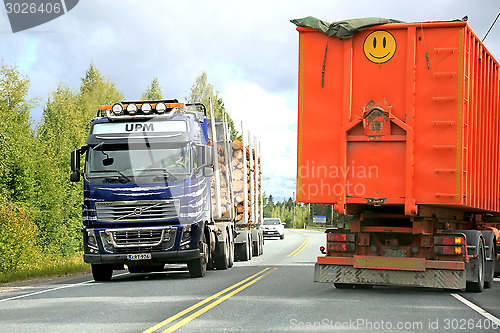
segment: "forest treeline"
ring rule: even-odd
[[[62,81],[47,99],[40,122],[34,123],[30,112],[40,105],[40,98],[28,98],[30,81],[28,76],[22,74],[15,65],[10,66],[1,61],[0,69],[0,275],[14,272],[35,270],[56,265],[66,258],[77,255],[82,252],[81,229],[81,209],[83,201],[83,184],[69,182],[70,164],[70,152],[84,145],[90,129],[91,118],[96,116],[99,105],[116,103],[126,99],[115,83],[104,77],[92,63],[81,78],[80,88],[74,90]],[[208,82],[206,72],[197,77],[186,98],[187,102],[208,102],[208,98],[212,96],[216,115],[220,115],[224,107],[218,92]],[[161,99],[163,94],[156,76],[142,94],[142,100]]]
[[[0,282],[3,275],[14,272],[35,271],[57,266],[67,258],[79,258],[81,263],[82,242],[81,227],[81,209],[83,201],[83,183],[73,183],[69,181],[71,151],[85,145],[92,118],[96,116],[99,105],[116,103],[127,99],[125,95],[92,64],[84,73],[78,89],[74,90],[62,81],[50,95],[43,108],[41,120],[35,124],[30,113],[41,104],[41,98],[29,98],[30,79],[15,67],[0,62]],[[272,196],[265,196],[264,217],[280,217],[287,227],[301,227],[312,222],[311,215],[331,215],[330,206],[317,206],[310,210],[310,206],[294,203],[291,198],[283,202],[274,202]],[[195,80],[185,99],[188,103],[201,102],[208,106],[211,97],[216,117],[220,117],[225,107],[220,95],[208,81],[206,73],[202,72]],[[142,94],[142,100],[162,99],[162,94],[159,79],[155,77]],[[232,118],[228,117],[235,138],[240,135],[234,125]],[[334,220],[342,219],[334,214]]]

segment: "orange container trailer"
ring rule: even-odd
[[[334,204],[338,213],[354,215],[349,228],[327,230],[327,256],[317,258],[316,281],[332,282],[341,287],[363,284],[408,285],[462,289],[466,286],[478,290],[491,285],[496,265],[498,271],[500,196],[500,101],[499,65],[465,21],[446,22],[394,23],[371,26],[355,34],[350,38],[331,36],[314,25],[299,24],[299,83],[297,197],[298,202]],[[446,248],[447,242],[453,242],[455,247]]]

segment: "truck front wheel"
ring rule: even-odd
[[[92,275],[95,281],[100,281],[98,282],[106,281],[110,281],[112,277],[113,270],[112,266],[108,265],[100,264],[91,264]]]
[[[207,268],[208,250],[208,246],[204,241],[200,244],[200,248],[201,256],[198,258],[190,260],[187,263],[190,277],[195,278],[202,277],[205,275]]]

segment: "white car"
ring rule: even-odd
[[[264,238],[265,237],[271,237],[275,236],[276,237],[280,236],[280,239],[284,239],[284,225],[279,218],[264,218],[261,227],[260,227],[263,231]]]

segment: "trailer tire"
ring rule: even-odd
[[[206,274],[208,257],[208,246],[204,240],[200,244],[201,256],[198,258],[190,260],[187,263],[190,277],[193,278],[197,278],[202,277]]]
[[[477,274],[477,281],[471,282],[467,282],[466,285],[466,290],[470,292],[482,292],[485,284],[484,282],[485,274],[485,269],[484,271],[485,266],[484,247],[483,243],[482,238],[479,238],[478,250],[477,252],[478,258],[477,256],[478,263],[476,272]]]
[[[235,247],[233,234],[231,229],[231,231],[229,234],[229,239],[230,243],[229,250],[229,268],[233,267],[233,266],[235,259]]]
[[[214,264],[216,269],[221,270],[225,270],[229,268],[230,258],[230,245],[227,232],[226,234],[225,240],[222,245],[222,247],[220,242],[219,245],[221,248],[220,253],[219,253],[215,256],[214,257]]]
[[[112,277],[113,272],[113,268],[111,265],[99,264],[91,264],[91,267],[92,275],[95,281],[102,282],[110,281]]]
[[[251,243],[247,237],[246,241],[244,243],[240,244],[238,254],[238,259],[241,261],[247,261],[251,259]]]
[[[491,230],[482,230],[482,234],[485,240],[485,275],[484,288],[487,289],[491,288],[494,278],[495,273],[496,245],[495,233]]]

